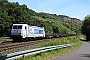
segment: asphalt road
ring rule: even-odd
[[[54,59],[55,60],[90,60],[90,43],[88,42],[86,42],[84,41],[83,45],[78,49],[71,52],[67,54],[66,54]]]

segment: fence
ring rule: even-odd
[[[39,48],[28,50],[17,52],[4,55],[0,56],[0,60],[14,60],[20,58],[24,56],[27,56],[35,54],[44,52],[57,49],[60,48],[64,48],[76,45],[73,43],[71,44],[65,44],[61,45],[51,46],[40,48]]]

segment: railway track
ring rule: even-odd
[[[2,53],[10,53],[23,50],[36,48],[37,45],[41,43],[48,42],[50,40],[37,40],[35,41],[22,42],[11,42],[13,41],[4,42],[0,43],[0,49]]]
[[[2,53],[7,53],[5,54],[10,53],[20,51],[31,49],[36,48],[36,47],[38,44],[50,41],[52,39],[45,39],[43,40],[38,40],[34,41],[22,42],[15,42],[9,41],[0,43],[0,49]],[[66,37],[62,38],[53,38],[52,40],[64,39]]]

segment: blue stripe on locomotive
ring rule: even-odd
[[[34,30],[34,34],[43,34],[43,30],[35,29]]]
[[[39,30],[39,34],[43,34],[43,30]]]
[[[44,30],[40,30],[40,27],[35,26],[31,26],[33,27],[29,28],[28,32],[29,30],[29,34],[43,34],[44,32]],[[32,30],[33,28],[34,30],[35,31]],[[35,30],[35,28],[36,28],[36,29]]]

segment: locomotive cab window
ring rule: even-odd
[[[13,29],[22,29],[22,26],[19,26],[15,25],[14,24]]]
[[[13,26],[13,29],[17,29],[17,26]]]
[[[18,26],[18,29],[22,29],[22,26]]]

